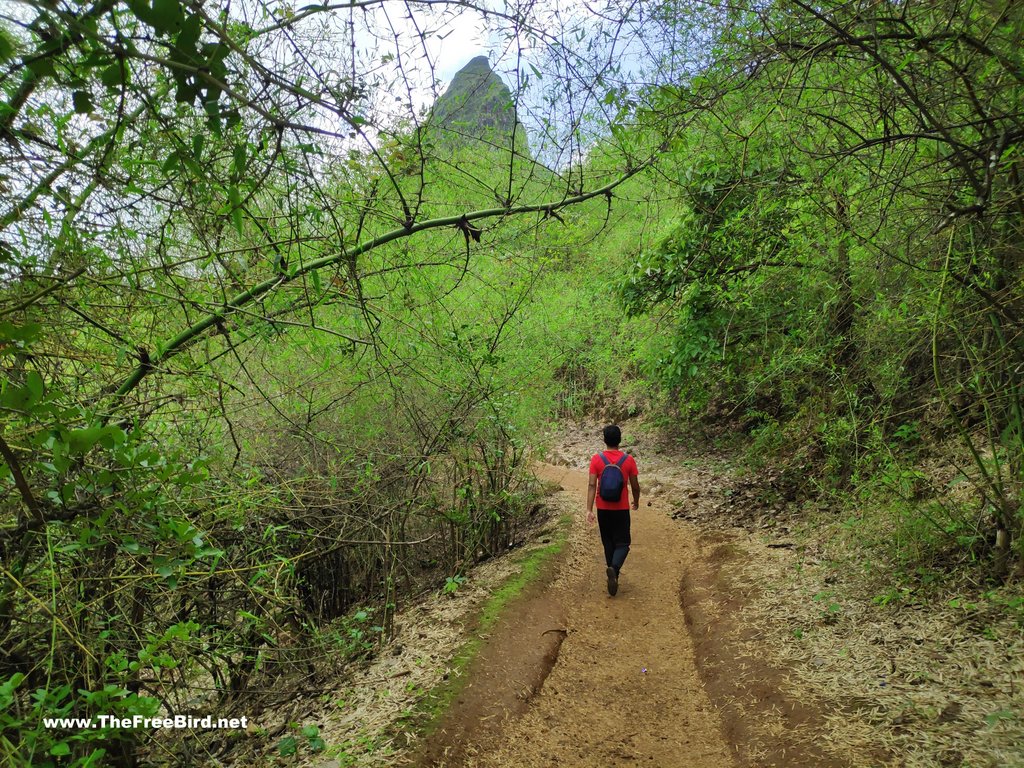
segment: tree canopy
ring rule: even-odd
[[[157,0],[9,3],[0,14],[0,346],[0,744],[11,765],[124,765],[160,751],[186,762],[195,748],[174,735],[43,728],[41,717],[251,708],[330,656],[344,661],[370,653],[389,632],[398,601],[514,545],[537,506],[525,460],[542,424],[586,413],[638,414],[693,434],[714,421],[740,437],[751,463],[778,461],[806,493],[860,494],[886,508],[884,554],[901,567],[930,556],[971,563],[999,583],[1024,563],[1022,371],[1022,46],[1024,10],[1010,2],[613,2],[578,14],[538,4],[375,0],[305,5]],[[490,29],[497,55],[472,58],[450,85],[435,77],[435,39],[459,13]],[[947,487],[922,489],[925,445],[956,466]],[[973,488],[971,499],[948,502],[955,483]]]

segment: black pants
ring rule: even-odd
[[[621,568],[629,551],[631,541],[630,532],[630,510],[607,510],[597,509],[597,515],[598,523],[606,560],[606,565],[615,568],[616,575]]]

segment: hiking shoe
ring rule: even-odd
[[[618,577],[614,568],[610,566],[606,568],[607,580],[607,588],[609,595],[614,596],[616,595],[618,587]]]

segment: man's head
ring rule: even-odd
[[[611,448],[615,448],[619,447],[621,440],[621,431],[618,425],[609,425],[604,427],[603,432],[603,438],[606,445]]]

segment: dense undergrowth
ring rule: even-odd
[[[581,261],[579,304],[591,333],[562,372],[571,387],[594,387],[589,403],[615,418],[642,410],[669,429],[740,449],[752,470],[769,466],[780,471],[788,493],[832,499],[838,512],[869,509],[854,527],[903,569],[970,567],[995,584],[1019,576],[1022,558],[1021,300],[1021,203],[1016,86],[1008,84],[1011,50],[1022,33],[1020,13],[942,4],[910,4],[898,12],[840,5],[825,10],[785,4],[721,20],[711,11],[679,26],[713,23],[720,51],[730,51],[691,83],[657,91],[648,107],[649,125],[670,125],[671,133],[647,133],[648,142],[666,141],[667,153],[647,179],[630,181],[620,194],[635,205],[609,226]],[[696,115],[685,111],[694,101],[711,106]],[[665,117],[686,114],[685,128]],[[595,253],[603,276],[595,280]]]
[[[557,46],[544,96],[571,117],[562,157],[542,141],[487,135],[473,143],[438,141],[415,112],[408,72],[388,84],[371,68],[356,74],[316,21],[329,7],[242,19],[175,1],[32,7],[38,18],[8,13],[0,46],[5,180],[11,192],[1,215],[0,353],[3,362],[0,527],[0,746],[9,765],[93,765],[151,760],[188,765],[224,746],[216,736],[43,726],[42,717],[258,711],[262,703],[373,650],[388,636],[397,602],[516,545],[535,505],[524,463],[539,424],[592,412],[614,421],[641,414],[665,429],[739,447],[753,472],[770,466],[785,500],[824,499],[902,593],[904,582],[966,570],[992,587],[1020,577],[1024,531],[1020,500],[1024,455],[1022,302],[1021,9],[1011,4],[771,3],[756,9],[674,2],[650,4],[665,44],[649,87],[619,88]],[[380,105],[403,81],[410,108],[400,120]],[[548,140],[564,115],[556,110],[537,130]],[[601,140],[585,142],[583,129],[604,118]],[[329,75],[309,61],[337,63]]]
[[[562,207],[598,194],[610,179],[593,177],[572,195],[561,178],[493,135],[446,144],[420,125],[382,118],[354,80],[345,98],[302,57],[276,64],[267,48],[295,43],[286,33],[315,30],[303,15],[277,17],[268,9],[222,23],[198,6],[176,3],[95,6],[82,14],[40,7],[34,26],[15,12],[3,32],[4,137],[39,153],[32,161],[15,150],[2,158],[18,189],[4,209],[0,347],[3,362],[0,566],[0,762],[6,765],[190,764],[210,759],[246,733],[47,723],[46,718],[153,717],[186,714],[257,718],[264,707],[321,683],[388,641],[398,604],[518,545],[538,505],[525,460],[530,427],[547,416],[559,354],[544,311],[530,311],[537,282],[549,266],[544,237]],[[324,104],[343,127],[322,128]],[[372,138],[362,127],[378,119]]]

